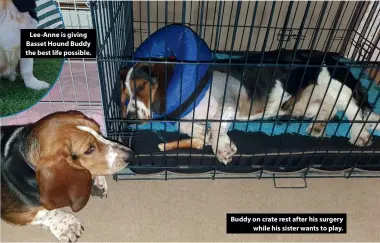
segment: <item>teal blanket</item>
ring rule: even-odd
[[[309,136],[306,131],[307,128],[310,124],[310,122],[303,122],[292,122],[291,123],[285,122],[280,123],[266,122],[261,124],[258,122],[236,123],[230,126],[229,130],[238,130],[248,132],[263,132],[271,136],[287,133],[299,134],[302,135]],[[157,131],[178,132],[178,129],[176,125],[168,122],[153,122],[140,125],[133,125],[131,129],[138,130],[150,130]],[[349,137],[349,133],[350,123],[329,123],[326,128],[325,133],[328,136]],[[371,84],[369,91],[369,101],[372,105],[376,100],[379,94],[380,90],[378,85],[371,81],[364,71],[361,75],[362,77],[360,81],[366,91]],[[352,73],[357,79],[359,76],[362,68],[351,68]],[[380,100],[374,106],[375,113],[380,114]],[[375,131],[372,135],[380,136],[380,131]],[[343,112],[338,112],[337,115],[341,119],[343,115]],[[226,55],[218,56],[219,59],[224,59]],[[347,120],[346,116],[341,120]]]

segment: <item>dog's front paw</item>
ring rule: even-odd
[[[15,81],[17,77],[17,73],[16,72],[12,72],[11,74],[10,72],[8,79],[12,82],[14,82]]]
[[[353,136],[352,135],[349,141],[350,143],[360,147],[371,146],[372,144],[372,138],[368,131],[363,130],[360,135],[359,137]]]
[[[212,144],[212,146],[214,153],[219,161],[225,164],[227,164],[232,161],[233,154],[234,155],[237,151],[237,149],[235,145],[230,139],[227,135],[223,135],[219,137],[219,141],[218,143],[217,139],[213,139]]]
[[[165,151],[166,145],[165,147],[165,143],[162,143],[158,144],[158,147],[160,151]]]
[[[311,123],[307,129],[307,133],[314,137],[323,137],[325,132],[325,124],[319,123],[315,123],[314,125],[312,124]]]
[[[50,86],[50,84],[46,82],[42,81],[39,80],[33,77],[34,78],[27,79],[29,80],[24,80],[26,87],[35,90],[39,90],[48,89]]]
[[[54,219],[54,223],[53,221],[50,226],[50,230],[57,239],[62,242],[74,242],[78,240],[81,236],[84,230],[84,228],[80,222],[78,218],[77,218],[73,215],[69,213],[61,211],[60,213],[59,211],[60,216]]]
[[[93,184],[91,194],[93,196],[102,197],[100,198],[107,197],[108,188],[107,184],[106,179],[104,176],[95,176],[93,179]]]

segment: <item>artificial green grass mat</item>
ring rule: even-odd
[[[33,90],[26,87],[22,78],[20,76],[13,82],[12,82],[4,78],[0,79],[0,117],[14,115],[22,111],[31,107],[41,100],[50,89],[38,90]],[[38,79],[46,82],[53,86],[59,75],[63,65],[64,59],[58,58],[47,58],[42,59],[36,58],[34,60],[34,76]]]

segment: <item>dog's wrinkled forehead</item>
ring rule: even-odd
[[[147,65],[142,64],[140,65],[136,65],[133,67],[133,71],[130,78],[133,79],[146,79],[150,78],[152,68]]]
[[[37,122],[35,130],[39,134],[53,134],[56,136],[60,136],[64,137],[64,136],[68,135],[66,131],[71,127],[80,126],[87,126],[93,129],[98,133],[100,133],[100,127],[98,123],[92,119],[86,116],[82,113],[77,111],[69,111],[65,112],[57,112],[49,115],[43,118]]]
[[[88,126],[82,125],[79,126],[77,126],[78,129],[84,131],[85,131],[92,135],[93,136],[99,141],[103,143],[108,145],[113,143],[103,137],[100,133]]]
[[[129,85],[133,86],[134,85],[133,82],[137,80],[144,80],[148,81],[152,84],[156,83],[155,82],[156,77],[154,75],[153,68],[151,65],[147,64],[138,64],[131,68],[131,72],[129,76],[129,81],[128,79],[126,80],[132,83]]]

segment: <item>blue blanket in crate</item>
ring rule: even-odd
[[[287,133],[306,135],[308,136],[306,130],[310,123],[305,121],[303,122],[294,122],[290,123],[286,122],[276,123],[272,122],[258,123],[260,122],[235,123],[230,126],[229,130],[238,130],[248,132],[263,132],[268,135],[272,136]],[[141,125],[132,125],[131,128],[135,130],[150,130],[157,131],[178,132],[178,128],[175,124],[168,122],[154,122]],[[378,98],[380,90],[378,86],[373,82],[372,82],[362,73],[361,83],[366,91],[371,83],[369,91],[369,102],[372,104],[378,99],[374,107],[375,113],[380,114],[380,102]],[[326,128],[325,133],[327,136],[350,137],[348,132],[350,125],[349,123],[329,123]],[[358,78],[362,68],[351,68],[351,71],[356,78]],[[217,59],[224,59],[226,55],[221,55],[217,54]],[[380,131],[375,131],[372,135],[380,136]],[[337,112],[337,116],[341,118],[344,112]],[[345,116],[344,120],[348,119]]]

